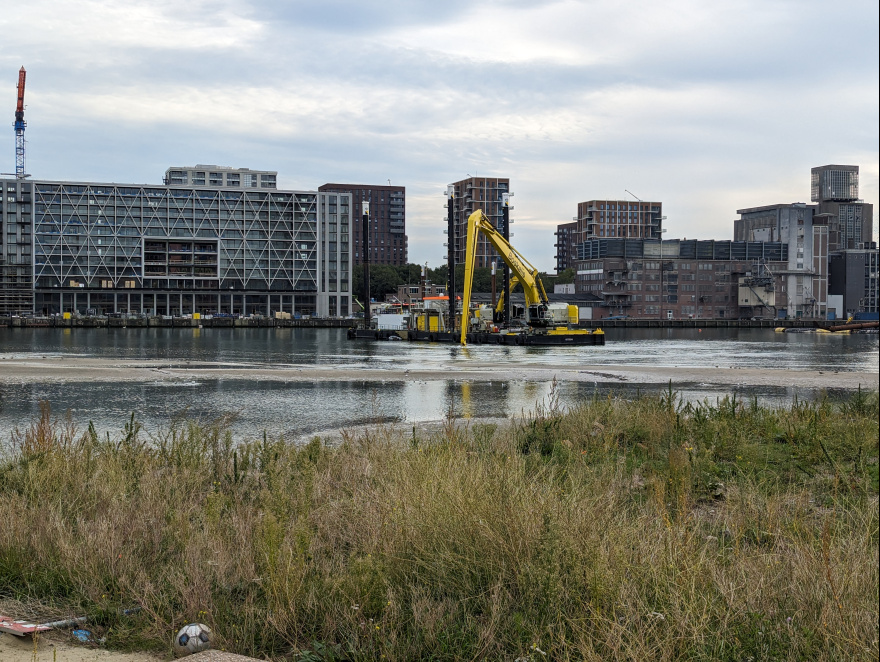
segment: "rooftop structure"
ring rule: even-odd
[[[829,201],[857,201],[859,196],[859,166],[847,165],[826,165],[817,167],[811,168],[811,201],[819,203]]]
[[[811,168],[811,200],[818,203],[817,216],[823,217],[829,229],[829,242],[830,252],[845,250],[858,249],[873,240],[873,206],[859,199],[859,165],[826,165]]]
[[[247,168],[235,168],[223,166],[199,164],[191,167],[173,167],[166,170],[163,181],[166,185],[221,188],[252,188],[277,189],[277,171],[271,171],[251,170]]]

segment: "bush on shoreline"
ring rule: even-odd
[[[500,426],[449,420],[433,431],[382,426],[344,435],[342,444],[330,448],[317,439],[300,448],[271,438],[235,445],[224,422],[176,424],[155,438],[144,435],[133,416],[116,437],[77,432],[64,417],[54,418],[45,404],[41,418],[13,438],[0,463],[0,593],[85,610],[117,646],[167,650],[171,634],[186,621],[206,621],[221,637],[225,649],[252,655],[304,660],[437,659],[719,659],[877,659],[878,650],[878,397],[860,392],[845,402],[797,402],[782,410],[727,398],[715,404],[684,404],[670,391],[633,400],[595,399],[561,412],[553,396],[531,417]],[[134,605],[142,608],[134,617],[119,614]]]

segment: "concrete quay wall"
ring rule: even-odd
[[[68,328],[346,328],[357,327],[358,320],[333,318],[281,319],[258,317],[246,318],[219,317],[196,319],[185,317],[91,317],[79,316],[66,319],[59,317],[0,317],[0,327],[22,328],[43,327]],[[820,325],[821,321],[798,319],[793,320],[673,319],[620,319],[616,320],[582,320],[579,326],[587,329],[639,328],[814,328]]]
[[[187,317],[88,317],[80,316],[67,319],[60,317],[0,317],[0,326],[15,328],[49,327],[60,328],[262,328],[349,328],[355,325],[356,320],[346,319],[304,319],[244,318],[221,317],[194,319]]]

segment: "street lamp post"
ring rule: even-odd
[[[667,230],[663,228],[659,230],[660,236],[660,279],[659,310],[659,317],[663,319],[663,307],[664,281],[663,274],[664,270],[663,263],[663,235]]]
[[[363,287],[364,307],[364,327],[369,330],[371,323],[371,310],[370,271],[370,257],[369,253],[370,249],[369,202],[365,200],[362,204],[362,225],[363,277],[364,283]]]
[[[456,315],[455,304],[455,240],[455,219],[454,212],[455,190],[453,185],[447,185],[447,226],[448,244],[447,263],[448,267],[447,278],[448,312],[449,317],[448,326],[448,331],[453,334],[455,330]]]

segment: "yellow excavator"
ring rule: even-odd
[[[468,217],[463,300],[460,343],[465,346],[470,322],[470,308],[477,242],[480,232],[484,235],[511,271],[510,286],[511,291],[518,282],[523,288],[526,302],[525,321],[531,334],[539,333],[548,335],[573,337],[590,334],[586,329],[571,329],[569,324],[577,324],[578,320],[577,307],[562,303],[550,303],[537,269],[518,251],[512,246],[494,226],[482,210],[477,210]],[[510,292],[502,293],[502,302],[505,295],[510,296]],[[497,307],[503,306],[500,301]]]

